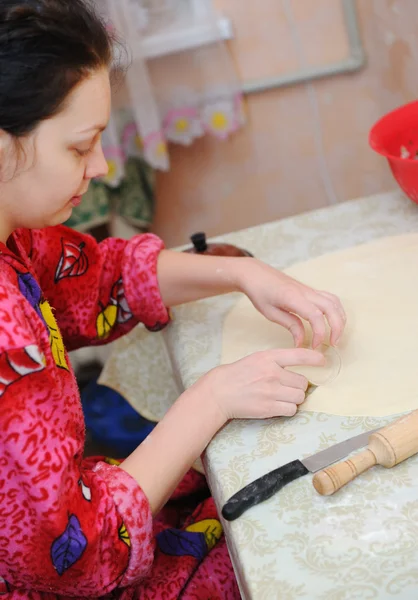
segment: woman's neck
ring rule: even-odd
[[[14,228],[10,226],[6,219],[1,215],[1,210],[0,212],[0,242],[2,242],[5,244],[14,230]]]

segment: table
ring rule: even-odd
[[[249,600],[295,599],[300,598],[330,600],[416,598],[418,584],[418,456],[391,470],[376,467],[329,499],[320,497],[313,488],[310,474],[288,486],[268,501],[250,510],[234,523],[223,523],[229,549],[243,598]],[[220,361],[222,321],[238,297],[236,293],[181,306],[175,310],[173,323],[160,338],[151,338],[137,329],[128,340],[117,342],[125,346],[113,353],[102,381],[123,392],[140,409],[161,417],[181,386],[188,387]],[[234,421],[222,430],[208,447],[204,462],[209,483],[219,509],[230,496],[255,478],[291,460],[309,455],[347,438],[390,422],[389,418],[345,417],[302,412],[293,418],[262,421]],[[296,262],[379,238],[418,230],[418,209],[398,191],[357,200],[224,236],[218,239],[244,247],[269,264],[282,269]],[[138,361],[130,369],[128,356],[137,351],[139,339],[142,348],[154,344],[145,353],[152,356],[154,373],[159,372],[159,389],[166,398],[151,410],[149,400],[138,400]],[[156,366],[156,344],[160,344],[160,367]],[[162,339],[171,358],[174,372],[170,370]],[[153,383],[150,397],[160,397]],[[149,368],[143,360],[141,370]]]

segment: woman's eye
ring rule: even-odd
[[[77,154],[82,157],[84,157],[88,155],[92,150],[92,148],[88,148],[90,149],[84,150],[76,149]]]
[[[90,145],[89,148],[85,149],[75,148],[75,152],[81,157],[85,157],[94,151],[95,148],[97,144],[101,137],[102,136],[98,135],[94,139],[90,141]]]

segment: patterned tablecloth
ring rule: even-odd
[[[315,492],[309,475],[288,486],[267,502],[254,508],[233,523],[224,523],[227,539],[243,598],[252,600],[295,599],[299,598],[329,600],[374,599],[415,599],[418,595],[418,456],[391,470],[376,467],[331,498],[322,498]],[[238,297],[232,294],[179,307],[174,312],[174,322],[162,336],[151,338],[139,328],[116,346],[102,378],[103,382],[121,391],[140,412],[159,418],[173,400],[179,386],[189,387],[198,377],[220,363],[222,320]],[[254,479],[284,463],[313,453],[351,436],[387,423],[392,419],[332,416],[326,414],[302,413],[293,418],[262,421],[234,421],[223,429],[210,444],[204,460],[209,483],[219,508],[236,491]],[[418,230],[418,208],[397,192],[357,200],[218,238],[251,250],[258,258],[280,269],[301,261],[379,238]],[[164,339],[174,367],[174,379],[167,362]],[[146,377],[152,388],[151,396],[147,395],[142,377]],[[151,381],[149,367],[157,377]],[[159,400],[152,406],[152,398]]]

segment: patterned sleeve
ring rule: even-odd
[[[116,465],[83,458],[84,426],[82,411],[74,379],[69,371],[56,365],[45,325],[28,304],[24,304],[10,288],[0,295],[0,312],[3,324],[0,333],[0,558],[1,588],[13,592],[28,590],[81,598],[105,596],[116,588],[129,586],[147,576],[154,559],[153,522],[148,500],[135,480]]]
[[[148,575],[154,559],[154,543],[152,517],[148,501],[138,484],[121,468],[103,462],[97,463],[94,468],[80,460],[74,438],[61,439],[58,430],[48,436],[47,429],[53,419],[53,412],[49,412],[45,408],[25,414],[10,410],[11,404],[33,402],[35,389],[40,408],[44,396],[46,379],[36,346],[0,355],[0,362],[8,361],[15,367],[34,371],[22,377],[2,395],[0,409],[1,420],[2,480],[0,519],[0,567],[2,576],[11,591],[20,588],[84,598],[104,596],[116,588],[129,586]]]
[[[152,234],[137,235],[129,241],[113,238],[97,243],[92,237],[62,226],[32,231],[31,261],[38,277],[44,294],[54,309],[66,346],[70,350],[87,345],[110,342],[131,330],[140,321],[149,329],[157,332],[167,324],[169,317],[160,294],[157,278],[157,259],[164,246],[161,240]]]

